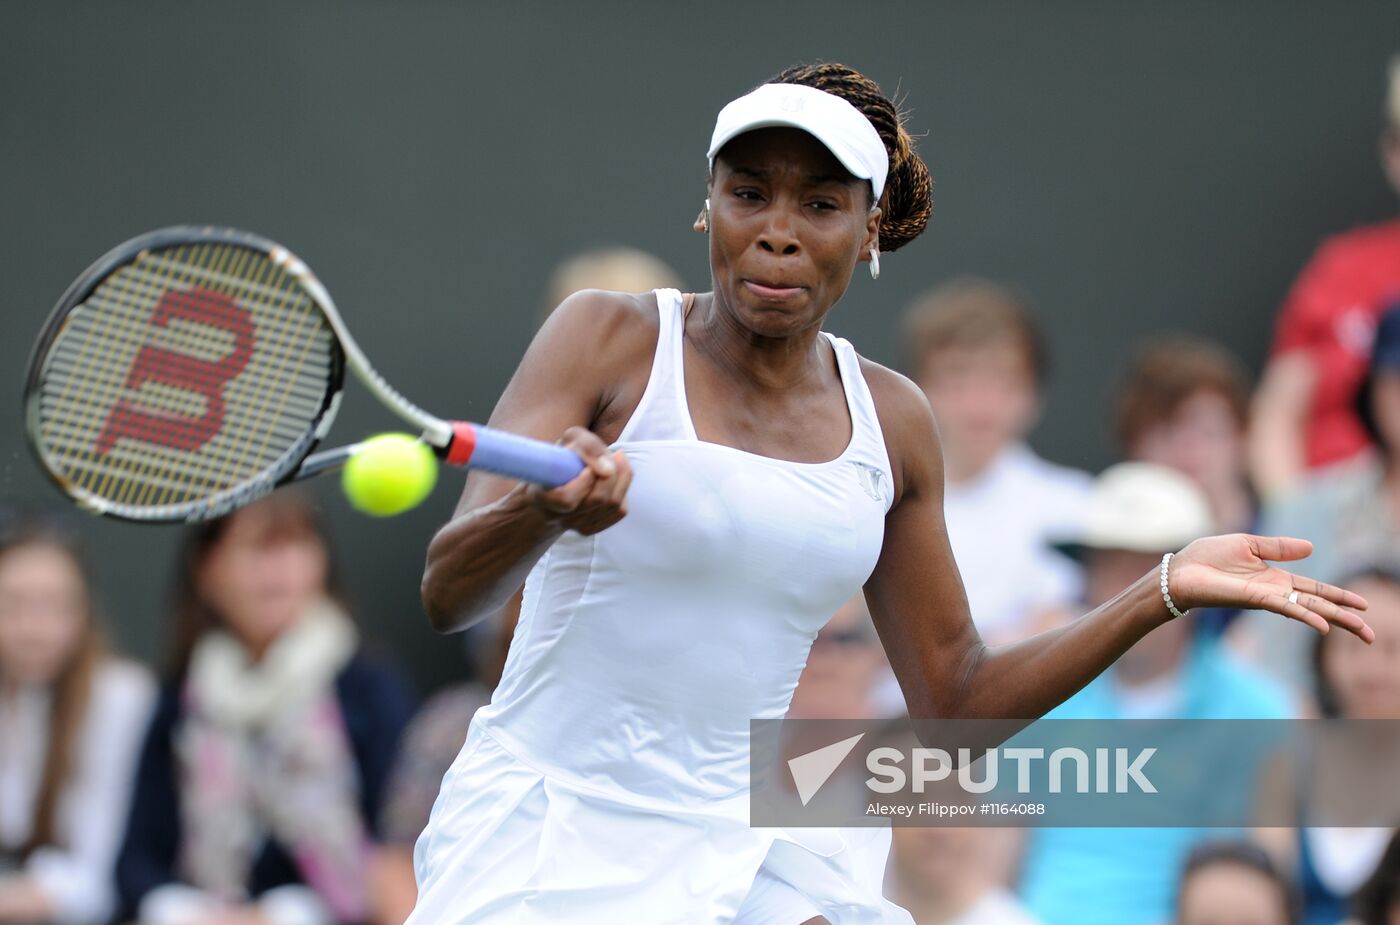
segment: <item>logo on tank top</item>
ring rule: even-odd
[[[885,475],[879,468],[860,462],[852,461],[851,465],[854,467],[861,485],[866,494],[874,501],[883,503],[885,498]]]

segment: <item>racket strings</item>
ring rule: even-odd
[[[120,442],[128,443],[128,452],[116,459],[127,464],[122,471],[132,476],[125,482],[125,490],[115,490],[118,502],[167,503],[171,500],[168,487],[165,495],[152,497],[154,467],[149,457],[142,461],[138,454],[142,443],[160,445],[162,433],[175,448],[183,451],[199,444],[223,425],[223,381],[246,366],[246,354],[240,358],[237,332],[224,331],[233,336],[232,352],[215,362],[204,366],[204,376],[192,355],[208,345],[220,324],[209,324],[208,309],[189,311],[215,294],[211,290],[201,289],[198,296],[183,303],[195,333],[173,352],[152,355],[150,362],[155,366],[183,356],[186,360],[167,370],[185,390],[201,394],[206,404],[198,426],[193,419],[148,416],[138,422],[127,422],[126,441],[102,440],[100,449],[107,454]],[[210,255],[202,250],[200,259],[182,265],[181,261],[165,261],[155,265],[154,283],[157,312],[171,293],[195,294],[196,268],[223,269],[232,261],[234,268],[243,269],[251,258],[249,253],[227,250]],[[192,483],[207,492],[221,487],[219,480],[194,470],[186,474]],[[124,273],[110,279],[113,284],[140,273],[142,265],[155,256],[147,253]],[[205,454],[209,460],[219,460],[217,443]],[[179,318],[173,313],[165,313],[162,318],[167,324]],[[99,494],[116,487],[104,483],[97,488]],[[141,363],[145,348],[139,348],[136,363]],[[160,380],[156,379],[141,383],[142,389]],[[236,368],[220,371],[231,360]],[[197,425],[204,433],[189,433]],[[166,289],[172,284],[186,288]],[[128,300],[140,306],[141,299]],[[217,410],[218,420],[210,421]]]
[[[41,386],[41,436],[52,467],[82,492],[123,507],[159,507],[202,501],[257,478],[303,446],[321,413],[337,367],[337,345],[323,315],[294,275],[258,250],[237,245],[201,244],[145,253],[101,282],[70,316],[48,351]]]
[[[62,396],[50,417],[44,417],[49,438],[58,436],[48,422],[55,420],[62,422],[63,433],[75,438],[75,442],[57,447],[59,459],[69,465],[62,472],[79,486],[88,487],[94,482],[107,482],[114,471],[107,465],[95,466],[96,444],[101,435],[94,439],[84,413],[92,407],[84,402],[90,398],[103,399],[107,382],[92,375],[104,371],[95,367],[103,355],[103,348],[112,346],[114,337],[124,325],[136,326],[137,319],[120,303],[105,313],[97,313],[95,306],[101,305],[100,300],[80,307],[68,320],[70,326],[76,319],[91,318],[91,324],[78,326],[73,333],[80,336],[76,364],[70,368],[63,365],[63,344],[68,333],[67,327],[51,348],[58,351],[58,362],[53,365],[53,371],[63,385]],[[107,463],[123,462],[122,457],[115,457]]]
[[[113,362],[104,367],[84,364],[77,373],[86,380],[87,390],[95,401],[78,408],[100,412],[103,406],[107,406],[107,424],[124,399],[111,397],[109,393],[125,385],[144,344],[160,327],[148,323],[159,303],[158,296],[147,303],[143,300],[122,298],[120,287],[112,285],[119,275],[106,278],[80,309],[105,322],[103,336],[93,333],[83,345],[84,351],[92,343],[102,341],[109,347],[128,347],[113,351]],[[78,473],[77,487],[120,503],[126,502],[131,491],[141,486],[144,475],[148,484],[171,485],[169,480],[151,477],[152,461],[149,447],[144,453],[133,452],[124,440],[104,440],[101,431],[96,442],[91,441],[91,422],[80,415],[77,419],[82,426],[75,432],[76,444],[71,449],[82,458],[74,467]],[[173,437],[178,437],[183,429],[177,409],[162,408],[153,400],[160,391],[143,389],[142,404],[156,412],[166,411],[166,422]],[[209,247],[198,247],[185,256],[192,263],[208,259]],[[168,290],[177,291],[176,284],[189,279],[178,279],[172,274],[161,280],[161,295]],[[126,435],[140,439],[142,429],[129,419],[126,423]],[[196,344],[205,343],[197,338],[184,345],[192,354]],[[125,447],[123,452],[112,454],[117,445]],[[121,337],[123,331],[132,332],[130,337]]]

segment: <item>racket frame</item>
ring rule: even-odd
[[[407,403],[370,368],[364,354],[350,336],[326,290],[303,262],[277,243],[247,232],[213,226],[182,225],[155,230],[125,241],[95,261],[65,290],[49,314],[29,357],[23,392],[23,414],[30,450],[52,483],[82,507],[96,514],[134,522],[199,521],[222,515],[301,477],[301,467],[331,428],[341,403],[347,361],[365,386],[396,413]],[[333,335],[326,392],[312,425],[261,473],[212,496],[164,505],[138,506],[120,504],[86,489],[61,474],[65,467],[50,456],[42,431],[42,384],[52,348],[76,309],[85,303],[104,280],[149,252],[202,244],[237,246],[261,252],[295,278],[326,319]],[[307,476],[328,469],[329,458]]]
[[[137,522],[199,521],[223,515],[285,484],[339,468],[358,450],[358,443],[316,453],[317,446],[331,428],[340,405],[346,367],[381,404],[420,431],[423,442],[448,464],[473,467],[550,486],[566,483],[585,467],[578,455],[565,448],[463,421],[450,422],[428,413],[404,397],[377,372],[350,333],[330,294],[306,264],[284,247],[258,235],[226,227],[185,225],[156,230],[126,241],[96,261],[69,286],[51,312],[30,356],[23,397],[28,442],[40,465],[57,487],[81,506],[101,515]],[[64,468],[48,457],[42,433],[42,383],[50,350],[73,310],[87,301],[102,281],[146,252],[204,244],[240,247],[260,252],[294,279],[322,314],[332,334],[327,392],[311,426],[273,462],[256,475],[212,496],[173,504],[140,507],[121,504],[84,489],[59,474]]]

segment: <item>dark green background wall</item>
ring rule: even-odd
[[[695,289],[706,286],[705,246],[689,227],[703,196],[704,154],[714,114],[724,102],[794,61],[824,58],[855,64],[903,98],[935,178],[936,216],[926,237],[886,260],[879,284],[859,275],[828,325],[877,361],[900,362],[894,319],[914,293],[954,274],[973,272],[1010,280],[1034,294],[1057,364],[1036,446],[1059,460],[1096,469],[1112,459],[1104,422],[1108,396],[1125,353],[1158,331],[1188,331],[1222,339],[1257,369],[1274,311],[1291,278],[1321,235],[1397,212],[1375,161],[1386,58],[1400,49],[1400,4],[1392,2],[944,3],[668,4],[181,2],[0,2],[0,371],[0,495],[57,501],[22,447],[18,394],[28,348],[47,311],[71,278],[110,246],[142,230],[185,221],[245,226],[287,244],[317,269],[377,365],[406,393],[443,414],[484,418],[528,339],[549,268],[568,253],[604,242],[643,245],[672,262]],[[347,511],[330,484],[319,486],[368,632],[430,687],[462,671],[461,645],[429,632],[416,601],[424,545],[453,503],[461,478],[449,472],[425,508],[391,522],[370,522]],[[136,654],[159,653],[172,530],[85,520],[117,638]],[[337,428],[349,436],[394,426],[387,414],[354,393]]]

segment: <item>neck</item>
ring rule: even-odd
[[[815,322],[784,337],[765,337],[745,328],[716,292],[698,297],[693,317],[686,326],[686,337],[722,371],[763,391],[785,391],[820,378],[825,362],[817,347],[823,313]]]

